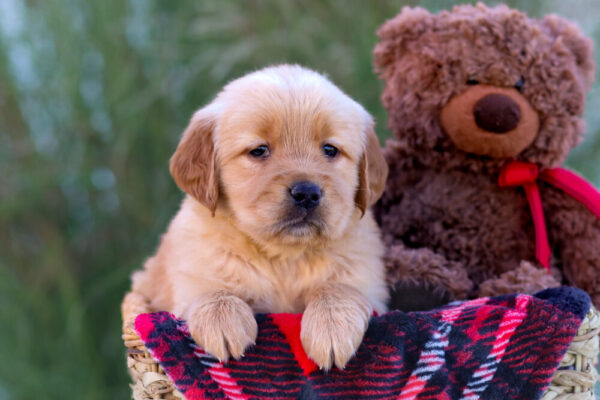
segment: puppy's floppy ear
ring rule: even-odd
[[[217,204],[219,190],[214,141],[214,133],[216,126],[217,115],[213,107],[208,106],[194,113],[188,126],[185,130],[175,152],[170,160],[170,171],[180,189],[189,194],[209,209],[214,214]]]
[[[365,135],[366,134],[364,151],[359,164],[359,186],[355,198],[355,202],[363,216],[368,207],[372,206],[381,196],[384,190],[388,173],[388,166],[383,155],[378,139],[374,130],[374,124],[371,117],[368,116]]]

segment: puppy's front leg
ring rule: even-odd
[[[344,367],[360,345],[370,317],[372,313],[372,306],[362,294],[356,289],[347,285],[339,284],[332,284],[323,287],[311,293],[301,323],[301,341],[308,356],[317,363],[320,368],[327,370],[334,364],[340,369]]]
[[[219,291],[197,297],[190,305],[183,316],[188,322],[190,333],[197,344],[203,347],[206,351],[222,361],[226,361],[230,356],[237,359],[243,356],[246,348],[255,343],[257,332],[257,324],[250,306],[239,298],[225,291]]]

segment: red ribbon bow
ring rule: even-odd
[[[536,183],[538,179],[549,183],[562,190],[582,203],[600,219],[600,193],[590,184],[578,175],[564,168],[541,169],[541,172],[536,164],[516,161],[510,161],[502,169],[498,181],[499,187],[509,187],[520,186],[524,188],[534,222],[536,246],[536,258],[549,272],[551,253],[539,189]]]

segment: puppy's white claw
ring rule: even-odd
[[[321,369],[328,370],[334,365],[342,370],[355,353],[361,342],[368,323],[371,311],[371,307],[361,295],[351,291],[349,293],[341,292],[325,293],[318,296],[308,305],[302,318],[301,339],[303,346],[307,354]]]
[[[231,357],[238,359],[243,356],[245,349],[255,343],[257,332],[257,323],[249,306],[239,298],[231,295],[220,294],[193,306],[195,307],[188,314],[189,329],[193,339],[209,353],[215,357],[221,362],[225,362]]]

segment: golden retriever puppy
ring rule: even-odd
[[[359,345],[373,310],[384,313],[387,296],[379,231],[368,209],[382,195],[387,175],[387,168],[374,132],[372,118],[363,108],[320,74],[298,66],[281,65],[251,73],[228,84],[212,102],[194,114],[170,162],[170,170],[178,186],[188,194],[162,239],[156,255],[146,261],[144,269],[133,275],[133,290],[150,299],[152,309],[170,311],[186,320],[195,341],[220,360],[242,357],[246,348],[254,343],[258,329],[253,313],[303,313],[301,339],[307,353],[321,368],[344,367]]]

